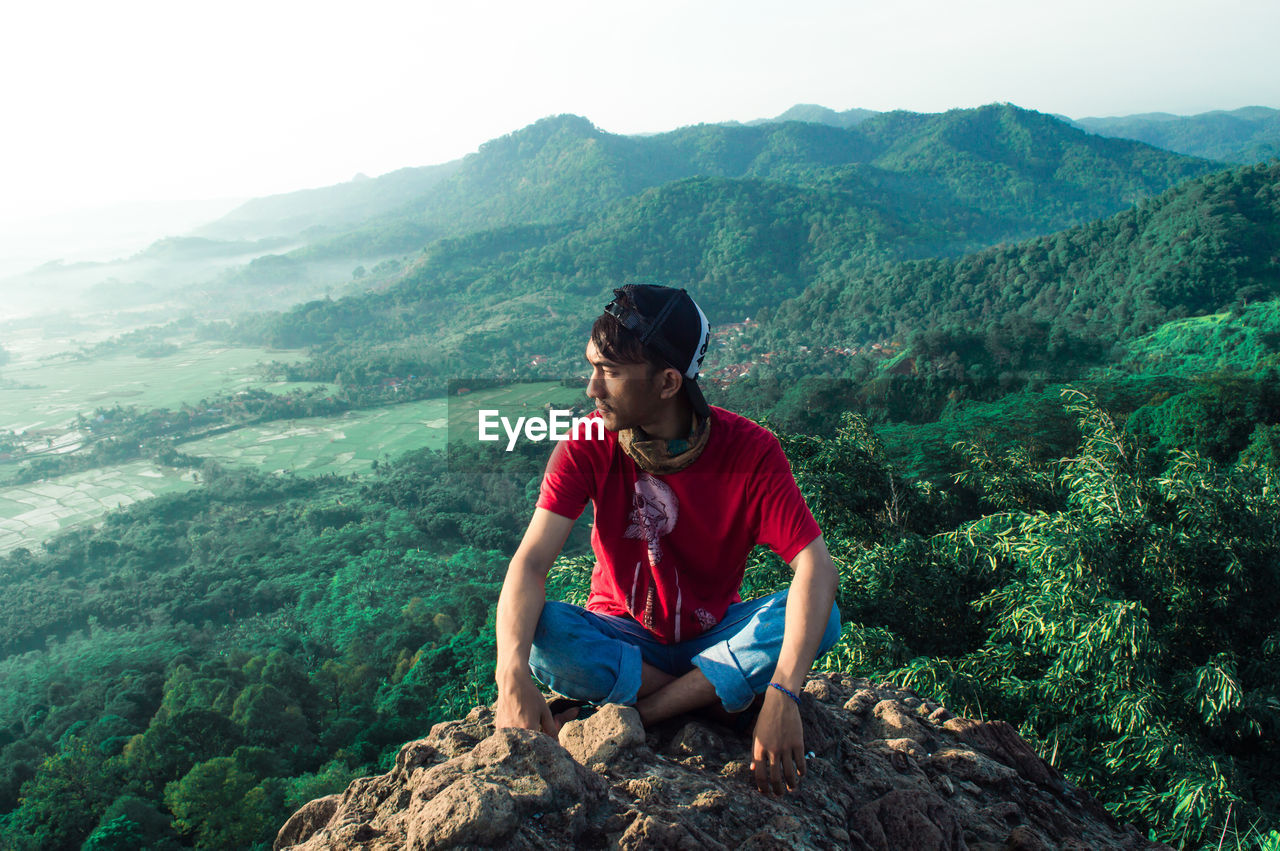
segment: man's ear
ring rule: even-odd
[[[682,374],[674,368],[669,367],[660,371],[660,383],[659,387],[660,397],[665,400],[673,398],[679,393],[682,386],[683,378]]]

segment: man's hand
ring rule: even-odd
[[[497,606],[495,634],[497,649],[495,678],[498,692],[495,714],[496,728],[512,727],[539,730],[553,736],[558,734],[559,724],[552,716],[544,698],[533,682],[529,668],[530,649],[540,614],[546,600],[545,579],[548,571],[567,538],[574,521],[537,507],[523,539],[509,566]]]
[[[553,737],[558,737],[560,724],[552,715],[545,699],[528,674],[515,673],[505,678],[500,685],[495,710],[495,727],[499,729],[509,727],[539,730]]]
[[[760,792],[782,794],[784,790],[795,790],[805,772],[803,729],[798,706],[791,698],[774,688],[768,688],[755,726],[751,766]]]

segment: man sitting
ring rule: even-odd
[[[761,791],[794,788],[804,773],[804,746],[798,694],[815,659],[839,638],[839,615],[833,603],[838,578],[819,528],[800,493],[777,439],[764,428],[725,410],[708,406],[696,381],[710,336],[706,317],[685,291],[646,284],[621,288],[594,325],[585,353],[592,372],[587,391],[606,430],[602,440],[587,430],[558,445],[549,462],[533,518],[507,572],[497,611],[497,726],[538,729],[555,736],[563,718],[554,717],[530,674],[559,694],[591,702],[634,704],[646,726],[717,702],[728,713],[742,712],[764,694],[753,736],[753,769]],[[545,578],[588,499],[594,503],[592,547],[597,560],[586,609],[546,599]],[[765,544],[792,567],[790,590],[743,603],[738,596],[748,554],[756,544]]]

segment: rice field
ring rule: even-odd
[[[379,408],[348,412],[340,417],[295,419],[252,426],[179,445],[183,453],[211,458],[230,465],[250,465],[267,472],[290,472],[303,475],[368,473],[372,462],[422,448],[443,450],[448,440],[476,441],[478,410],[495,409],[512,418],[540,413],[542,405],[550,403],[565,407],[584,398],[582,390],[562,387],[552,381],[484,390],[448,399],[432,399]]]
[[[286,420],[242,428],[215,436],[181,444],[179,448],[187,454],[211,458],[228,465],[248,465],[267,472],[287,471],[307,475],[363,473],[369,471],[372,461],[422,448],[444,449],[446,437],[446,402],[440,398],[381,408],[349,412],[339,417]]]
[[[0,369],[0,431],[52,430],[66,427],[79,413],[88,414],[100,407],[136,405],[142,408],[174,408],[219,394],[258,388],[277,393],[318,385],[262,380],[259,364],[271,360],[293,362],[305,358],[303,352],[231,347],[209,343],[191,343],[174,355],[158,358],[141,358],[132,353],[103,356],[89,360],[77,360],[67,355],[41,361],[25,357]]]
[[[547,382],[484,390],[446,399],[433,399],[347,413],[338,417],[294,419],[247,427],[178,445],[183,453],[210,458],[228,466],[250,466],[265,472],[290,472],[300,475],[350,475],[370,472],[372,461],[395,457],[407,451],[423,448],[444,449],[449,438],[475,441],[478,410],[495,409],[512,418],[540,413],[546,403],[565,408],[584,399],[582,390]],[[58,531],[80,524],[97,522],[109,510],[157,495],[185,490],[198,485],[195,474],[158,467],[145,460],[118,466],[81,472],[22,486],[0,489],[0,554],[18,547],[33,548]],[[218,364],[225,370],[231,363],[210,352],[205,365]]]
[[[197,485],[195,473],[158,467],[148,461],[137,461],[115,467],[86,471],[30,484],[0,490],[0,554],[19,547],[34,548],[60,530],[99,520],[106,512],[153,496],[187,490]]]

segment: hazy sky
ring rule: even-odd
[[[458,158],[487,140],[553,113],[574,112],[615,133],[653,132],[694,123],[774,116],[794,104],[934,111],[1000,101],[1076,117],[1154,111],[1188,113],[1258,104],[1280,108],[1280,4],[1276,0],[1031,2],[1027,0],[899,0],[895,2],[757,2],[753,0],[592,2],[240,2],[57,2],[9,3],[0,18],[0,85],[5,130],[0,136],[0,222],[50,211],[114,202],[263,195]]]

